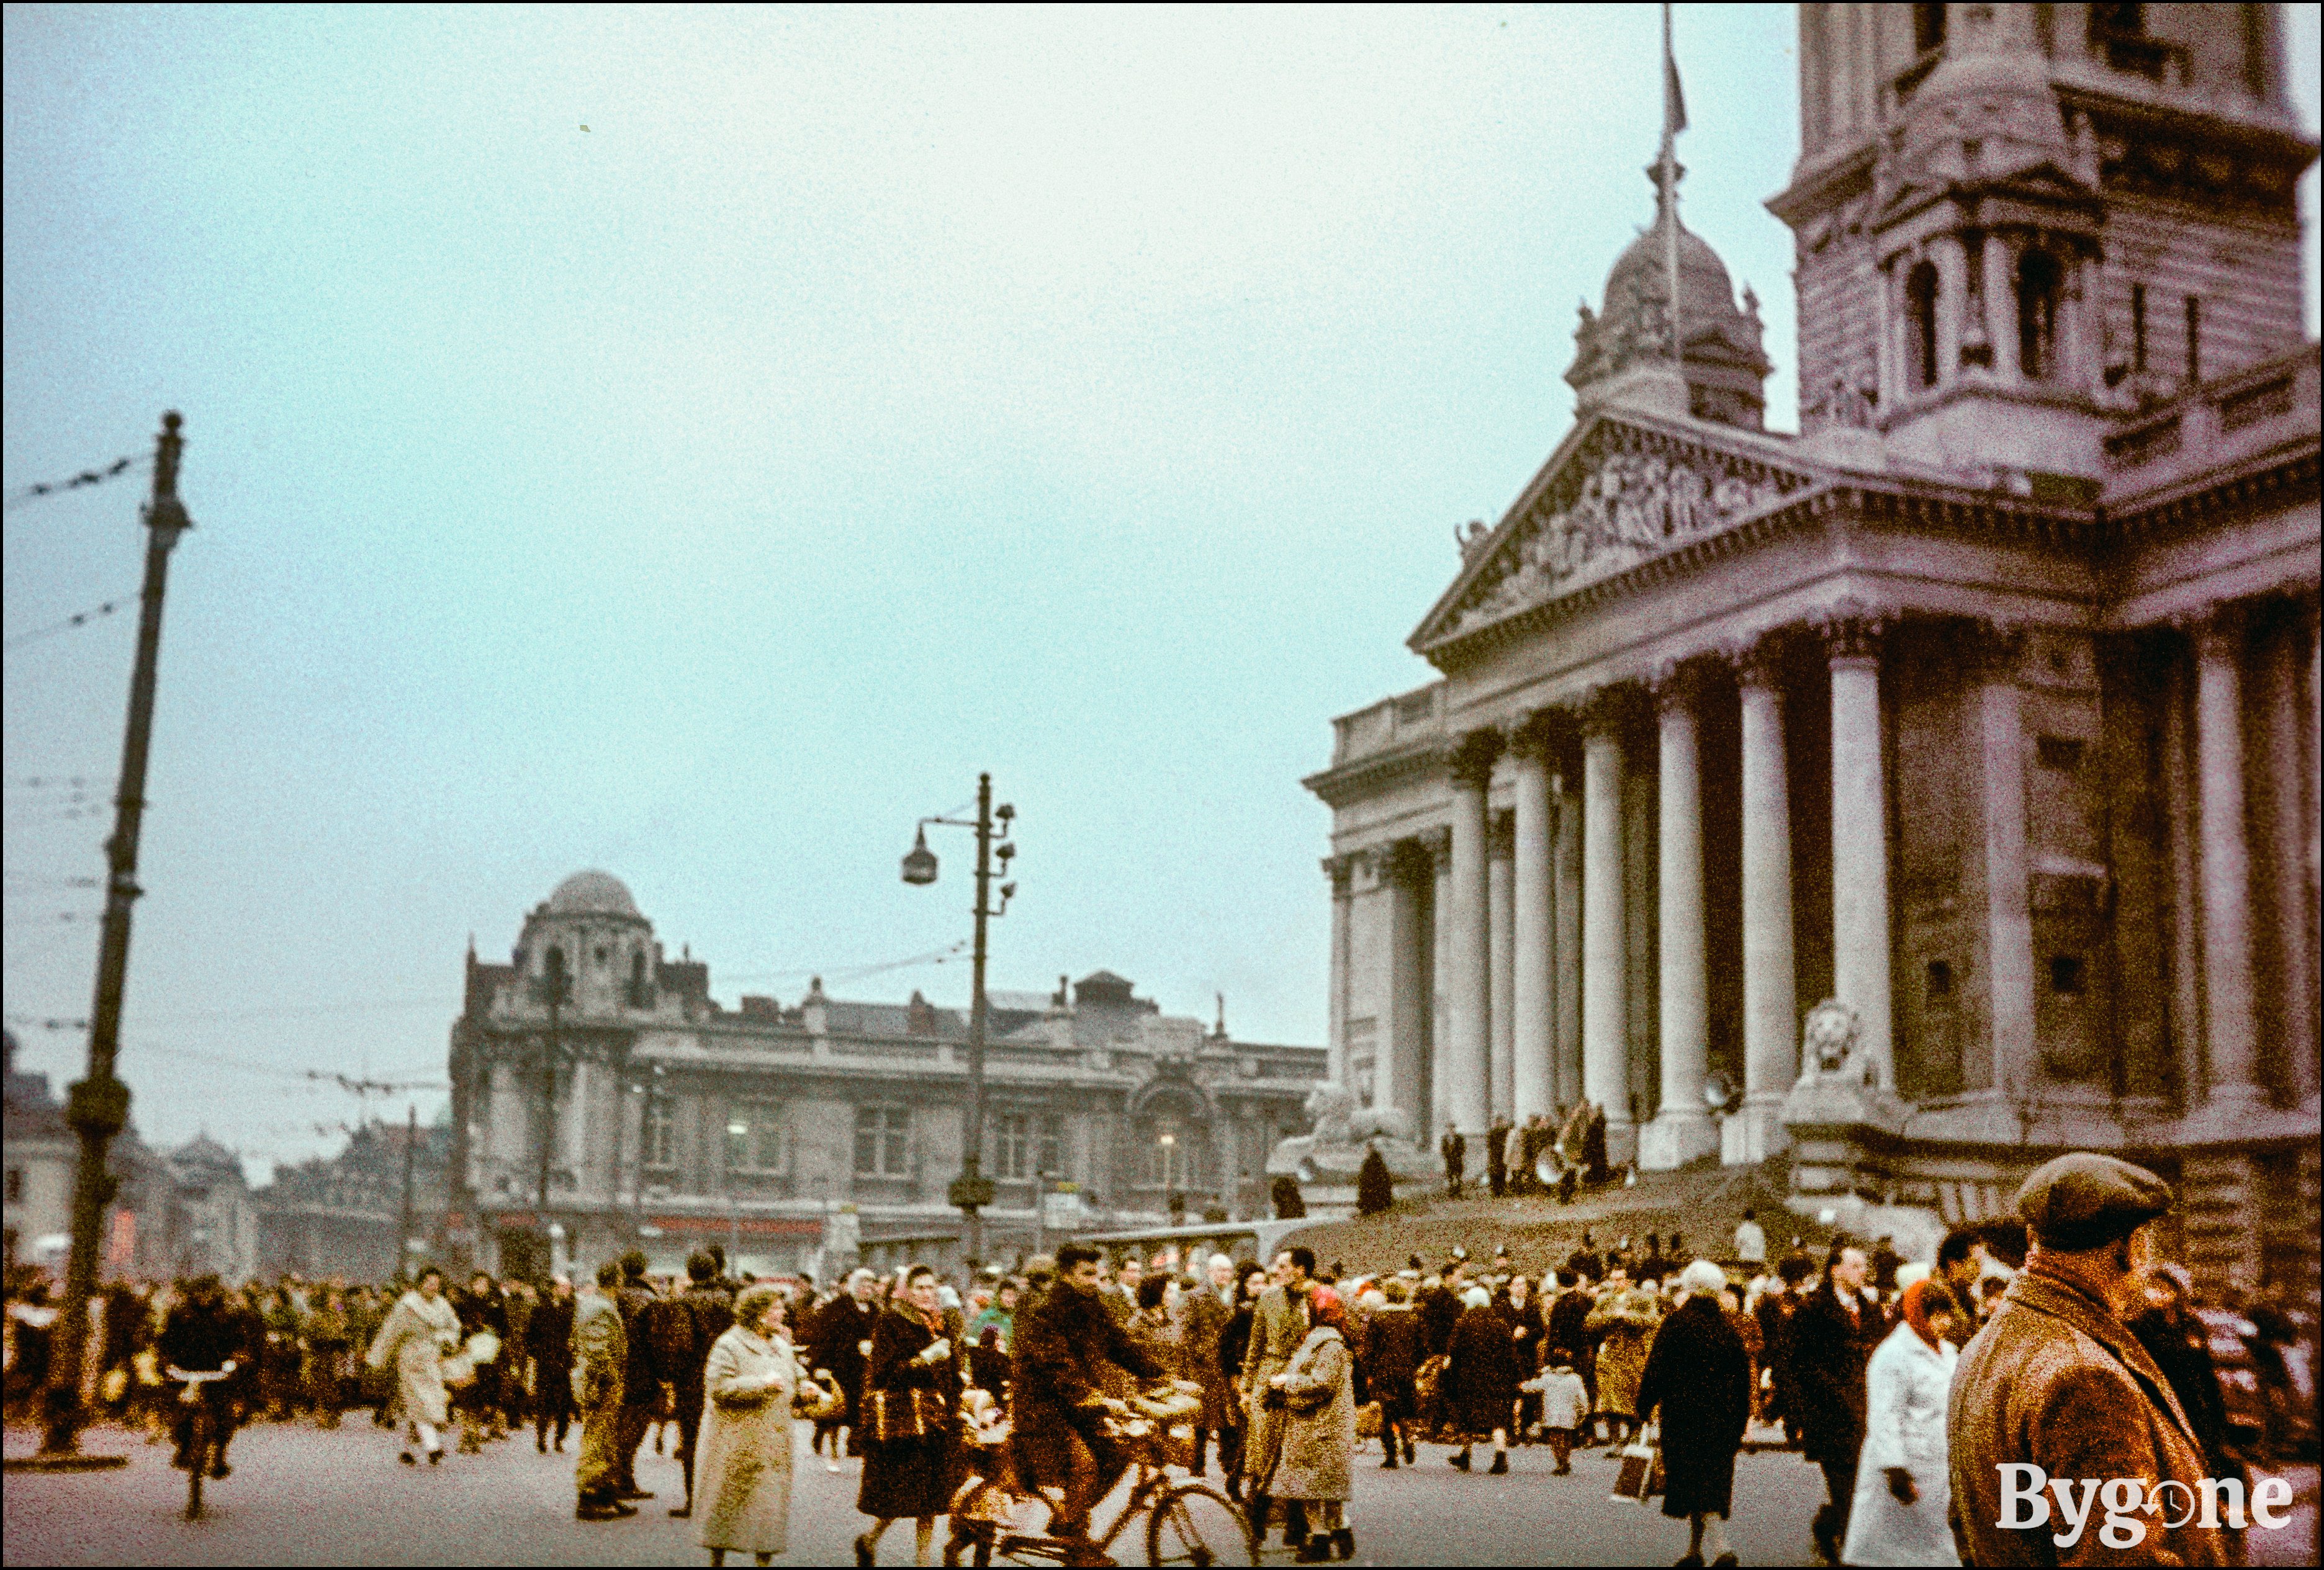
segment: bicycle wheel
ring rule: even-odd
[[[1256,1565],[1259,1560],[1242,1511],[1220,1491],[1200,1483],[1183,1483],[1165,1490],[1150,1508],[1147,1531],[1148,1563],[1152,1565],[1183,1565],[1202,1567],[1218,1565]]]

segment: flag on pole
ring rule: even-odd
[[[1666,146],[1679,133],[1687,129],[1688,124],[1680,77],[1672,49],[1670,6],[1666,4],[1664,8],[1665,33],[1665,124],[1664,133]]]

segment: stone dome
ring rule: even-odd
[[[572,915],[599,914],[640,918],[640,914],[628,889],[619,879],[602,870],[580,870],[561,882],[547,901],[547,912],[551,914]]]
[[[1655,223],[1624,249],[1609,271],[1600,315],[1618,317],[1625,308],[1644,298],[1661,303],[1666,297],[1666,226],[1659,215]],[[1681,224],[1678,231],[1682,320],[1691,328],[1698,318],[1734,317],[1734,292],[1729,273],[1711,246]]]
[[[1619,253],[1608,275],[1600,312],[1593,315],[1585,301],[1575,335],[1576,354],[1564,378],[1578,391],[1578,408],[1585,411],[1641,367],[1670,367],[1667,261],[1671,225],[1678,224],[1680,363],[1690,412],[1700,418],[1756,429],[1763,427],[1764,380],[1772,369],[1762,346],[1763,326],[1748,289],[1738,308],[1729,272],[1712,247],[1677,221],[1657,182],[1655,221]]]

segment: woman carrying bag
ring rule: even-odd
[[[1690,1521],[1690,1548],[1678,1565],[1702,1565],[1708,1552],[1712,1565],[1735,1565],[1738,1559],[1725,1546],[1723,1526],[1731,1510],[1735,1462],[1743,1439],[1751,1407],[1749,1359],[1740,1339],[1721,1309],[1718,1296],[1727,1284],[1724,1272],[1712,1261],[1696,1260],[1680,1276],[1683,1301],[1657,1327],[1638,1382],[1636,1410],[1642,1428],[1659,1409],[1658,1439],[1665,1478],[1664,1515]]]
[[[873,1526],[853,1542],[858,1566],[875,1565],[877,1544],[892,1521],[908,1517],[916,1520],[916,1564],[927,1565],[935,1519],[949,1510],[951,1428],[962,1385],[957,1350],[945,1334],[936,1272],[927,1266],[911,1266],[903,1288],[877,1316],[866,1376],[862,1420],[870,1429],[857,1510],[873,1519]]]
[[[1357,1443],[1352,1357],[1345,1338],[1345,1307],[1334,1290],[1318,1286],[1305,1299],[1309,1329],[1283,1373],[1270,1377],[1269,1384],[1281,1391],[1287,1415],[1271,1491],[1275,1498],[1305,1503],[1311,1534],[1294,1556],[1302,1563],[1353,1558],[1355,1538],[1343,1513],[1351,1494],[1351,1470]]]

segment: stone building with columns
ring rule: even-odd
[[[966,1011],[934,1005],[918,993],[900,1004],[831,997],[817,979],[793,1005],[747,994],[730,1010],[712,997],[709,965],[686,952],[671,960],[619,878],[587,870],[570,877],[528,915],[507,965],[466,957],[464,1009],[451,1029],[450,1200],[440,1238],[452,1255],[529,1272],[549,1226],[558,1268],[641,1247],[659,1270],[678,1269],[692,1247],[716,1241],[742,1269],[828,1272],[896,1238],[934,1263],[957,1263],[959,1217],[946,1193],[961,1167],[969,1033]],[[1265,1205],[1263,1163],[1278,1138],[1306,1127],[1305,1097],[1326,1070],[1323,1047],[1246,1043],[1193,1016],[1166,1015],[1122,978],[1102,969],[1049,993],[991,991],[983,1171],[997,1183],[997,1203],[984,1213],[987,1253],[1006,1260],[1042,1241],[1041,1196],[1070,1185],[1091,1225],[1162,1224],[1175,1191],[1193,1216],[1220,1207],[1244,1219]],[[569,993],[551,1022],[543,980],[554,969],[569,977]],[[548,1216],[539,1207],[543,1143],[549,1152]]]
[[[1333,811],[1332,1048],[1358,1095],[1467,1131],[1591,1099],[1607,1110],[1610,1156],[1651,1169],[1788,1157],[1794,1190],[1923,1206],[1953,1221],[2002,1209],[2023,1171],[2063,1147],[2115,1149],[2162,1167],[2182,1184],[2181,1252],[2214,1275],[2315,1292],[2318,1214],[2319,351],[2303,331],[2297,181],[2318,151],[2290,110],[2275,6],[1801,5],[1802,151],[1772,209],[1795,234],[1801,433],[1764,429],[1759,320],[1707,243],[1681,227],[1674,335],[1666,199],[1576,330],[1574,423],[1496,526],[1464,537],[1459,569],[1407,640],[1440,679],[1337,719],[1331,765],[1305,782]],[[1867,1095],[1838,1123],[1801,1100],[1803,1018],[1827,996],[1852,1010]]]

